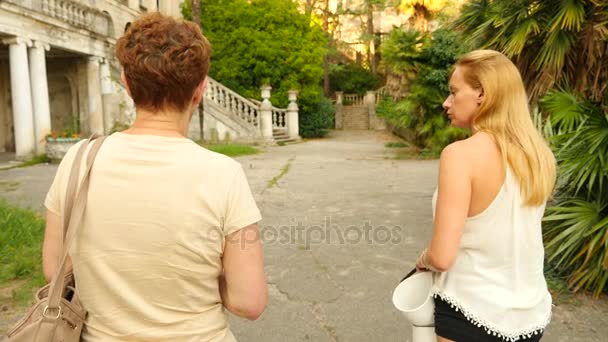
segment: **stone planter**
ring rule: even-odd
[[[47,157],[53,162],[57,162],[61,160],[65,155],[70,148],[81,140],[80,138],[54,138],[48,137],[46,145],[46,153]]]

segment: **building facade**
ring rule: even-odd
[[[45,152],[46,136],[52,133],[61,135],[78,134],[85,136],[94,133],[109,133],[117,122],[127,122],[132,114],[132,105],[126,93],[120,84],[120,66],[116,60],[114,50],[116,41],[122,34],[127,24],[143,13],[154,11],[173,16],[180,16],[180,0],[0,0],[0,152],[15,152],[17,159],[26,159]]]

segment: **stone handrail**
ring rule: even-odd
[[[353,105],[364,105],[365,103],[365,96],[353,94],[344,94],[343,97],[344,104]]]
[[[381,87],[375,91],[376,100],[376,104],[380,103],[385,96],[389,95],[388,91],[386,87]]]
[[[246,122],[254,127],[260,127],[260,119],[259,106],[216,81],[208,77],[208,84],[205,93],[205,97],[221,107],[234,116]]]
[[[61,20],[73,26],[86,29],[104,36],[111,36],[111,20],[108,15],[94,8],[83,4],[76,0],[39,0],[35,1],[13,0],[4,0],[4,2],[10,3],[36,12],[40,12],[51,17]]]
[[[286,128],[287,126],[287,109],[283,109],[272,106],[272,118],[273,128]],[[258,100],[254,99],[250,99],[250,101],[251,101],[259,106],[260,106],[262,102]]]

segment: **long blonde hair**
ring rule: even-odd
[[[461,57],[456,63],[456,67],[461,67],[466,82],[475,89],[481,89],[484,95],[477,114],[473,119],[472,127],[474,131],[485,132],[491,135],[495,140],[501,152],[504,163],[510,165],[519,182],[526,205],[541,205],[550,198],[554,188],[556,176],[556,162],[553,154],[547,143],[535,127],[532,120],[527,96],[520,73],[513,63],[505,56],[497,51],[489,50],[475,50]]]

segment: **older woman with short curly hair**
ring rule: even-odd
[[[204,149],[185,136],[193,111],[202,99],[210,61],[211,46],[196,25],[154,13],[144,16],[132,23],[117,43],[116,54],[123,67],[122,80],[136,107],[136,119],[129,129],[109,136],[100,150],[91,173],[87,207],[79,234],[70,253],[78,292],[88,315],[82,337],[82,341],[236,341],[229,328],[224,308],[241,317],[257,320],[267,304],[267,289],[263,266],[262,248],[257,223],[261,218],[241,165],[232,159]],[[61,225],[70,167],[79,145],[70,150],[62,161],[46,198],[47,222],[43,252],[44,273],[48,280],[55,274],[61,252]]]

